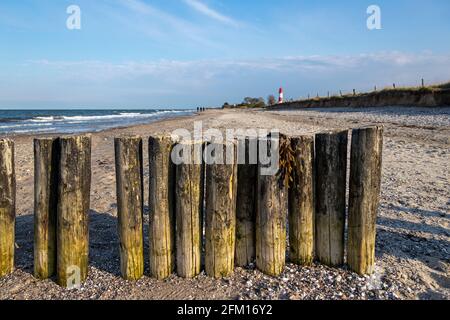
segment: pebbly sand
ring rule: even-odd
[[[273,111],[217,110],[190,117],[185,117],[127,128],[115,129],[93,134],[92,157],[92,181],[90,227],[90,273],[87,281],[79,291],[69,291],[58,287],[53,280],[39,281],[32,276],[33,268],[33,161],[32,136],[15,136],[16,150],[17,197],[16,246],[16,272],[0,280],[0,299],[450,299],[450,108],[372,108],[368,109],[322,109]],[[277,128],[288,134],[310,134],[326,129],[349,128],[372,124],[385,125],[382,191],[377,230],[376,253],[377,260],[376,273],[370,277],[361,277],[342,268],[333,269],[322,266],[300,267],[288,263],[282,275],[275,278],[263,275],[252,266],[247,269],[238,268],[232,277],[216,281],[202,274],[193,280],[184,280],[174,275],[165,281],[157,281],[146,276],[137,282],[128,282],[120,279],[118,243],[116,228],[116,213],[115,178],[113,138],[120,135],[137,134],[145,137],[157,133],[169,133],[178,128],[193,129],[193,122],[202,120],[204,128]],[[148,163],[145,145],[144,150],[146,187],[148,179]],[[146,250],[148,250],[148,228],[145,228]],[[148,259],[146,255],[146,274],[148,274]]]

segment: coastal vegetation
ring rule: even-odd
[[[282,103],[277,103],[273,95],[269,95],[266,104],[263,98],[245,98],[243,102],[239,104],[232,105],[225,103],[222,108],[226,109],[231,108],[238,108],[242,109],[255,108],[281,108],[285,107],[292,108],[334,107],[372,107],[395,106],[419,106],[423,107],[450,106],[450,82],[426,86],[422,82],[422,86],[412,87],[399,87],[394,83],[391,87],[387,87],[380,89],[375,86],[371,92],[359,92],[355,89],[348,92],[340,90],[336,93],[328,92],[326,96],[314,95],[309,94],[308,98],[292,99],[286,101]]]

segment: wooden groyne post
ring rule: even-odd
[[[14,141],[7,139],[0,139],[0,277],[2,277],[13,272],[14,268],[15,233],[15,213],[16,191],[16,184],[14,160]]]
[[[123,137],[115,139],[116,190],[117,194],[118,222],[118,230],[120,246],[120,264],[122,277],[127,280],[138,280],[143,276],[144,270],[143,217],[143,159],[142,138],[137,136],[131,137]]]
[[[280,274],[285,266],[286,248],[287,206],[287,189],[281,176],[279,168],[271,174],[263,170],[271,166],[272,160],[270,164],[265,164],[259,161],[258,166],[257,189],[256,239],[256,265],[259,270],[269,275],[276,276]],[[279,152],[280,139],[269,137],[260,140],[260,149],[263,143],[267,145],[267,157],[273,160],[278,159],[272,152]]]
[[[149,138],[149,209],[150,220],[149,225],[149,240],[150,272],[151,276],[157,279],[164,279],[170,276],[174,270],[175,266],[175,210],[174,206],[175,202],[175,167],[171,160],[171,153],[174,143],[170,136],[155,136]]]
[[[236,213],[237,179],[237,170],[236,159],[229,159],[226,154],[229,152],[236,156],[236,147],[234,143],[228,142],[223,144],[215,143],[210,143],[206,145],[205,150],[206,172],[206,214],[205,237],[206,241],[205,246],[205,270],[207,275],[217,278],[229,276],[233,273],[234,267],[235,243]]]
[[[347,157],[348,131],[320,133],[316,135],[315,144],[315,149],[316,155],[315,159],[316,181],[315,215],[316,233],[316,255],[319,261],[327,265],[334,266],[342,265],[344,261],[344,242],[345,220],[346,198],[346,179]]]
[[[196,276],[200,273],[201,265],[202,242],[203,234],[203,215],[204,167],[202,161],[202,152],[203,146],[201,142],[188,142],[179,144],[175,147],[180,151],[180,161],[176,163],[176,202],[175,206],[176,216],[176,258],[177,274],[181,277],[188,278],[192,278]]]
[[[46,279],[54,275],[56,271],[56,250],[57,244],[56,235],[58,192],[59,142],[58,138],[38,138],[34,140],[34,276],[39,279]]]
[[[86,280],[88,271],[89,243],[89,230],[88,226],[90,198],[91,168],[91,137],[86,135],[81,136],[76,136],[60,137],[60,147],[59,176],[57,214],[57,278],[58,284],[64,287],[73,288],[79,287],[80,284]]]
[[[349,192],[348,241],[347,252],[347,261],[350,269],[360,274],[370,274],[374,271],[375,259],[376,220],[380,194],[381,176],[382,161],[383,127],[371,127],[369,128],[354,129],[352,134],[351,151]]]
[[[290,137],[291,148],[294,152],[295,160],[295,166],[293,169],[293,181],[289,189],[289,236],[290,260],[294,263],[302,265],[307,265],[311,264],[313,260],[314,238],[314,147],[314,138],[311,136],[302,136],[298,137]]]
[[[256,197],[257,165],[258,138],[248,138],[238,140],[238,164],[237,193],[236,216],[237,221],[236,226],[236,237],[235,260],[236,266],[246,266],[254,262],[256,255],[255,241]]]

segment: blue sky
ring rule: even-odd
[[[428,83],[450,80],[450,2],[446,0],[399,0],[285,1],[191,0],[1,0],[0,5],[0,108],[187,108],[199,106],[219,106],[224,102],[237,103],[247,96],[266,97],[282,86],[288,99],[339,91],[364,90],[391,85],[416,85],[423,76]],[[369,30],[366,25],[368,5],[378,5],[381,10],[382,30]],[[81,10],[81,30],[68,30],[66,8],[71,5],[78,5]]]

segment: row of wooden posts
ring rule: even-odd
[[[422,77],[421,82],[421,88],[424,88],[425,86],[425,81]],[[353,95],[355,96],[357,92],[356,89],[352,89]],[[342,90],[339,90],[339,94],[342,98],[343,94]],[[396,83],[392,83],[393,89],[396,89]],[[327,91],[327,97],[330,98],[330,91]],[[374,91],[376,91],[378,90],[376,84],[374,87]],[[319,93],[317,93],[316,98],[319,98]],[[311,94],[308,94],[308,99],[310,99]]]
[[[174,143],[170,137],[158,136],[149,138],[149,239],[150,275],[158,279],[163,279],[171,275],[175,269],[179,276],[191,278],[201,273],[204,240],[204,267],[207,275],[218,278],[230,275],[235,266],[244,266],[255,261],[258,269],[270,275],[280,275],[286,262],[287,228],[289,224],[289,258],[294,264],[309,265],[315,260],[334,267],[344,264],[346,216],[348,218],[347,265],[360,274],[372,273],[374,265],[376,214],[379,202],[383,129],[379,127],[352,129],[348,215],[346,213],[346,187],[348,130],[287,138],[287,146],[280,158],[281,171],[287,172],[289,179],[281,179],[280,174],[269,176],[261,175],[262,164],[186,164],[174,165],[170,156]],[[34,141],[35,168],[34,273],[37,278],[44,279],[56,274],[58,284],[68,286],[74,267],[79,270],[81,283],[87,278],[89,249],[88,217],[90,202],[91,170],[91,140],[89,136],[70,136],[57,138],[39,138]],[[129,280],[139,279],[144,273],[143,216],[144,200],[142,139],[138,137],[115,138],[115,152],[121,276]],[[9,273],[14,269],[15,177],[14,168],[14,143],[10,140],[0,138],[0,277]],[[194,154],[195,143],[184,146]],[[205,237],[203,240],[203,221],[205,221]]]

